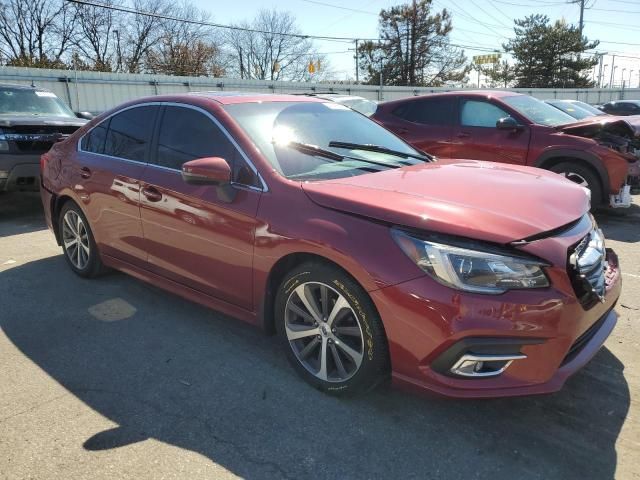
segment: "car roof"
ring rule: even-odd
[[[201,92],[192,92],[185,94],[172,95],[173,98],[179,97],[185,99],[195,96],[202,97],[213,100],[223,105],[246,103],[275,102],[323,102],[320,98],[288,94],[268,94],[256,93],[234,92],[206,91]]]
[[[17,89],[32,90],[45,91],[49,91],[49,90],[35,86],[21,84],[1,83],[0,84],[0,89],[7,88]]]
[[[431,98],[451,96],[467,96],[483,98],[498,98],[523,95],[521,93],[503,90],[492,90],[488,89],[486,90],[458,90],[443,92],[427,93],[429,94],[420,95],[384,102],[384,104],[399,104],[407,101],[416,100],[422,98]]]

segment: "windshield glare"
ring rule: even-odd
[[[57,97],[51,92],[28,89],[10,88],[2,88],[0,91],[0,114],[25,115],[36,115],[71,117],[75,117],[72,111]]]
[[[398,167],[405,165],[423,163],[418,159],[391,155],[387,153],[373,152],[347,148],[329,147],[330,142],[340,142],[377,145],[392,150],[414,155],[420,153],[376,123],[344,106],[336,103],[302,102],[266,102],[229,105],[224,108],[238,123],[278,172],[288,178],[303,180],[319,180],[351,176]],[[313,145],[322,149],[331,151],[346,157],[341,161],[305,153],[290,147],[291,142]],[[373,164],[365,160],[373,161],[382,165]]]
[[[574,123],[575,119],[562,111],[536,98],[525,95],[514,95],[501,98],[503,101],[529,120],[537,124],[554,127],[560,125]]]

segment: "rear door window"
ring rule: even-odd
[[[455,105],[455,98],[428,98],[426,99],[412,100],[394,110],[393,114],[408,121],[421,124],[430,125],[453,125],[454,121]]]
[[[157,112],[160,107],[148,105],[146,106],[134,107],[118,113],[111,117],[105,141],[104,154],[111,156],[139,162],[145,162]]]

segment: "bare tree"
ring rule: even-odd
[[[75,5],[78,22],[78,35],[74,44],[81,53],[86,63],[90,65],[93,70],[100,71],[111,71],[115,68],[114,59],[118,60],[116,44],[118,36],[125,26],[123,22],[123,16],[120,12],[107,8],[81,4]],[[114,6],[120,5],[120,0],[103,0],[103,5]]]
[[[158,41],[147,49],[146,58],[146,69],[150,72],[177,75],[204,75],[219,76],[224,73],[224,57],[219,40],[209,26],[175,20],[164,20],[160,26],[161,34]],[[210,17],[208,13],[195,7],[190,2],[186,1],[178,6],[172,6],[172,16],[193,22],[208,22]]]
[[[23,66],[56,67],[63,66],[62,58],[68,50],[74,34],[77,17],[73,8],[62,0],[5,0],[0,3],[0,45],[7,64]]]
[[[290,13],[274,10],[261,10],[252,22],[244,22],[236,26],[245,30],[232,30],[227,35],[227,44],[230,49],[231,64],[234,72],[244,78],[250,78],[276,80],[303,80],[312,76],[316,78],[321,77],[329,68],[325,58],[318,54],[310,40],[303,38],[295,22],[295,18]],[[313,63],[315,72],[310,74],[308,68],[309,63]],[[316,69],[319,63],[321,68]]]
[[[133,0],[133,7],[136,11],[150,13],[154,15],[133,14],[128,16],[123,33],[118,30],[116,41],[116,53],[118,60],[118,65],[124,64],[124,69],[130,73],[140,73],[144,67],[144,61],[151,50],[161,42],[165,33],[165,25],[167,21],[158,16],[174,14],[174,5],[167,0]]]

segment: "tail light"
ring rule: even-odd
[[[45,171],[44,170],[49,160],[49,154],[47,153],[45,153],[41,155],[40,160],[40,169],[41,173]]]

